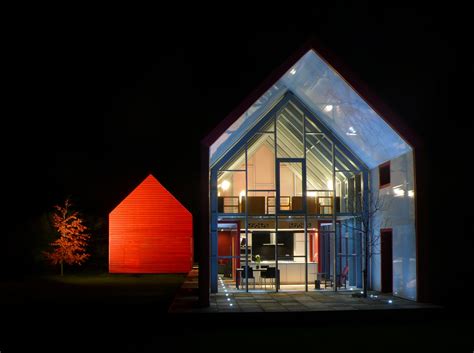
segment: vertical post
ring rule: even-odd
[[[307,219],[307,215],[305,212],[304,219],[304,229],[305,249],[305,290],[307,293],[308,289],[308,242],[307,223],[308,225]]]
[[[308,209],[307,208],[307,186],[306,163],[306,117],[304,113],[303,115],[303,156],[304,160],[302,164],[303,186],[302,184],[303,200],[304,222],[304,232],[305,254],[305,291],[308,292],[308,247],[307,216]]]
[[[210,285],[211,293],[218,293],[218,257],[218,238],[217,240],[218,234],[218,207],[217,184],[217,171],[214,167],[211,171],[210,190],[210,256]]]
[[[362,212],[363,218],[363,222],[364,246],[364,260],[363,281],[363,285],[364,297],[368,296],[367,295],[368,285],[368,280],[369,272],[368,274],[369,256],[369,240],[371,223],[370,214],[369,186],[369,178],[368,171],[364,169],[363,174],[363,207]]]
[[[335,159],[335,142],[331,140],[332,144],[332,181],[333,191],[332,214],[333,234],[332,232],[333,239],[332,243],[334,251],[333,258],[333,288],[334,292],[337,292],[337,258],[336,235],[337,230],[336,219],[336,182]]]
[[[200,234],[199,259],[199,305],[203,307],[209,307],[210,291],[210,246],[211,228],[210,205],[210,180],[211,182],[209,164],[209,149],[207,146],[201,145],[200,149],[201,157],[201,166],[200,185],[201,189],[200,198],[200,206],[198,211],[199,217]]]
[[[248,291],[248,265],[249,267],[248,258],[248,210],[249,206],[248,195],[248,145],[246,141],[245,146],[245,206],[245,241],[245,265],[246,265],[245,269],[246,285],[245,283],[246,291],[247,293]]]
[[[277,161],[277,122],[278,112],[274,118],[274,153],[275,163],[274,161],[275,169],[275,228],[275,283],[276,281],[275,287],[275,291],[278,292],[280,277],[279,279],[278,254],[278,215],[280,208],[280,183],[279,164]]]

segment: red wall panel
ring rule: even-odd
[[[232,256],[232,232],[230,231],[219,231],[218,236],[218,256]]]
[[[109,215],[109,273],[188,273],[192,267],[193,252],[192,214],[151,175],[149,175],[142,183],[119,204]]]

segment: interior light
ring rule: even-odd
[[[245,190],[242,190],[239,195],[239,196],[241,200],[244,196],[245,198]]]
[[[230,301],[230,298],[227,298],[227,301]]]
[[[226,296],[228,296],[228,293],[226,293]]]
[[[233,306],[233,304],[231,303],[228,305]]]
[[[290,72],[291,75],[295,75],[296,73],[296,69],[294,68],[292,68]]]
[[[227,190],[228,190],[230,186],[230,182],[226,180],[224,180],[221,185],[222,190],[226,191]]]
[[[346,135],[350,136],[354,136],[357,135],[357,131],[355,130],[353,126],[351,126],[348,128],[348,132],[346,132]]]
[[[393,190],[395,198],[396,197],[403,197],[405,195],[405,191],[402,189],[398,188],[394,188]]]
[[[329,190],[332,190],[333,188],[333,182],[332,180],[328,180],[327,182],[327,186]]]
[[[408,190],[408,196],[412,198],[414,197],[414,190]]]
[[[333,105],[329,104],[325,106],[324,109],[326,112],[331,112],[333,109]]]

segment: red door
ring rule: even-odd
[[[392,244],[392,229],[381,229],[381,292],[387,293],[391,293],[393,290],[393,267]]]

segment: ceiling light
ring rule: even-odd
[[[230,186],[230,182],[226,180],[224,180],[221,185],[222,190],[226,191],[227,190],[228,190]]]
[[[295,75],[296,73],[296,69],[294,68],[292,68],[290,72],[291,75]]]
[[[357,131],[355,130],[353,126],[351,126],[347,129],[350,131],[346,132],[346,135],[353,136],[357,135]]]
[[[331,112],[333,109],[333,105],[329,104],[325,106],[324,109],[326,112]]]
[[[329,190],[332,190],[333,188],[333,182],[332,180],[328,180],[327,182],[327,186]]]

